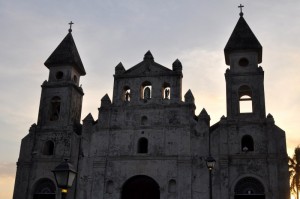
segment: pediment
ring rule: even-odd
[[[123,75],[134,76],[144,76],[161,75],[169,75],[174,73],[173,71],[153,61],[151,61],[145,60],[147,61],[143,61],[129,69],[123,73]]]

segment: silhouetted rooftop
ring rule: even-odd
[[[69,32],[66,36],[58,46],[49,57],[44,64],[47,68],[58,66],[67,65],[71,65],[75,67],[81,75],[85,75],[86,73],[79,54],[76,47],[74,40],[72,36],[71,31],[69,31]]]
[[[262,63],[262,47],[260,43],[248,25],[244,18],[242,14],[241,14],[239,19],[227,43],[224,50],[225,56],[226,64],[230,64],[229,55],[231,52],[235,51],[239,51],[248,50],[246,51],[252,50],[256,51],[258,54],[258,63]]]

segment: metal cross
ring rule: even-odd
[[[241,4],[237,7],[240,8],[240,12],[242,13],[242,8],[245,6]]]
[[[70,26],[70,31],[72,29],[72,25],[75,24],[71,21],[72,22],[68,23]]]

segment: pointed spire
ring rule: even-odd
[[[254,51],[258,53],[258,63],[262,63],[262,47],[260,43],[245,20],[243,17],[243,13],[241,11],[240,17],[224,49],[226,64],[229,65],[230,63],[229,54],[235,51],[241,51],[245,50],[249,51],[250,50]]]
[[[267,116],[267,122],[270,123],[275,123],[275,121],[272,115],[269,113]]]
[[[210,120],[210,117],[207,112],[205,108],[203,108],[200,113],[199,116],[199,118],[209,118]]]
[[[91,113],[89,113],[83,120],[84,123],[87,122],[93,123],[94,121],[94,119]]]
[[[205,121],[207,125],[209,125],[210,119],[210,117],[205,109],[206,108],[203,108],[198,117],[199,120],[197,121],[202,120],[204,120]]]
[[[185,100],[185,102],[190,103],[194,103],[194,97],[190,89],[189,89],[184,96]]]
[[[86,73],[79,54],[77,49],[73,38],[71,33],[72,31],[71,26],[74,22],[71,22],[69,32],[66,36],[58,46],[49,57],[45,62],[44,64],[47,68],[59,66],[68,65],[74,66],[78,71],[81,75],[85,75]]]
[[[106,107],[111,105],[111,101],[107,93],[103,98],[102,96],[101,103],[101,107],[105,106]]]
[[[144,61],[150,60],[148,61],[154,61],[154,58],[151,52],[150,51],[149,49],[144,56]]]
[[[125,73],[125,69],[121,61],[115,68],[115,74],[122,74],[124,71]]]
[[[172,67],[173,71],[182,71],[182,66],[181,62],[177,59],[173,62]]]

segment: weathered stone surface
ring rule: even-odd
[[[38,121],[37,125],[32,125],[29,134],[22,139],[15,186],[14,199],[33,198],[40,194],[36,187],[43,185],[48,193],[54,193],[59,199],[59,191],[55,186],[52,171],[64,158],[68,158],[78,171],[77,177],[68,195],[68,199],[128,199],[122,195],[130,190],[130,183],[136,179],[145,190],[154,187],[162,199],[189,199],[208,198],[209,192],[208,186],[209,174],[206,164],[206,159],[210,154],[217,161],[212,173],[213,198],[224,199],[234,199],[236,195],[246,194],[255,198],[256,194],[262,194],[267,199],[289,199],[287,157],[284,131],[277,127],[271,114],[266,117],[263,80],[265,72],[257,65],[260,61],[260,50],[249,48],[232,48],[225,50],[226,62],[231,66],[226,71],[227,118],[223,115],[218,123],[211,125],[209,115],[204,108],[199,115],[195,115],[195,98],[189,89],[182,100],[182,65],[178,59],[172,64],[172,70],[155,62],[150,50],[145,55],[143,61],[126,70],[120,62],[115,69],[112,101],[107,94],[102,98],[97,120],[89,113],[80,125],[83,91],[79,84],[79,78],[83,71],[78,71],[78,65],[63,61],[50,68],[49,80],[43,82]],[[241,106],[244,101],[250,101],[250,112],[243,112]],[[239,46],[239,37],[235,36],[229,43],[233,47]],[[146,194],[153,194],[150,190]],[[244,33],[239,29],[239,34]]]

